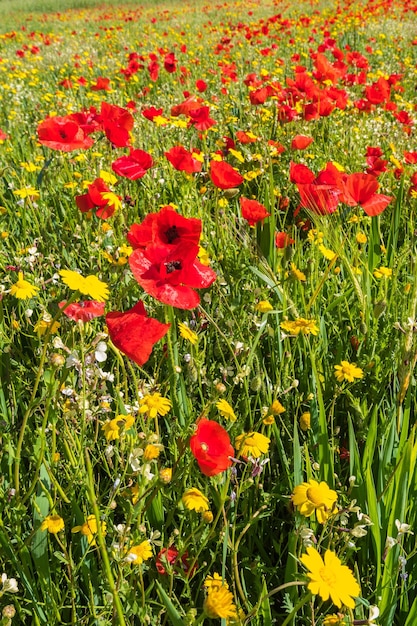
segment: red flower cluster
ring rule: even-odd
[[[199,305],[200,299],[195,289],[205,288],[211,285],[216,278],[215,272],[210,268],[200,263],[197,258],[201,231],[201,221],[194,218],[184,218],[167,205],[161,209],[159,213],[149,214],[141,224],[133,224],[127,236],[129,242],[135,249],[129,258],[130,267],[136,279],[145,291],[161,302],[182,309],[192,309]]]
[[[132,130],[134,121],[132,115],[125,109],[102,101],[100,114],[92,107],[88,112],[84,111],[61,117],[50,117],[42,121],[38,126],[38,139],[40,143],[54,150],[70,151],[89,148],[95,143],[89,135],[93,132],[100,131],[104,132],[111,143],[117,147],[127,147],[130,143],[130,131]]]
[[[297,185],[301,201],[300,206],[309,209],[315,213],[320,214],[334,213],[340,201],[350,206],[361,206],[367,215],[372,217],[381,214],[393,198],[377,192],[379,184],[375,176],[367,173],[358,173],[348,174],[340,172],[331,162],[316,176],[306,165],[290,163],[290,180]]]
[[[228,469],[233,464],[234,450],[227,432],[221,425],[214,421],[203,418],[199,420],[195,434],[190,439],[190,448],[193,455],[196,459],[200,469],[205,476],[214,476]]]

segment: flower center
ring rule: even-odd
[[[321,506],[324,504],[323,500],[323,496],[322,489],[318,486],[315,486],[308,488],[306,494],[309,501],[316,506],[316,507]]]
[[[169,274],[175,271],[176,270],[180,270],[182,269],[182,265],[181,261],[173,261],[165,263],[165,265],[167,274]]]
[[[206,452],[210,449],[209,448],[208,444],[207,444],[203,442],[202,444],[201,442],[201,449],[205,452]]]
[[[165,235],[168,243],[170,244],[174,242],[179,236],[178,230],[175,224],[165,231]]]

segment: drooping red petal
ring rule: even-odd
[[[92,300],[88,301],[82,301],[70,304],[66,308],[66,301],[61,302],[57,305],[63,310],[63,314],[69,318],[77,322],[80,321],[86,322],[91,320],[96,317],[104,315],[105,303]]]
[[[382,194],[374,194],[370,199],[365,202],[361,204],[361,206],[367,215],[373,217],[378,215],[382,213],[393,198]]]
[[[153,347],[169,330],[171,324],[164,324],[153,318],[147,316],[143,303],[140,301],[132,308],[124,313],[115,311],[111,312],[106,315],[106,322],[110,337],[114,345],[123,353],[140,366],[144,365],[150,357]]]

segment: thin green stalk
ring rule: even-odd
[[[94,485],[93,471],[88,450],[85,450],[85,457],[87,473],[87,487],[90,503],[97,521],[97,540],[102,558],[106,577],[112,596],[118,619],[119,626],[126,626],[123,609],[114,581],[105,541],[100,522],[100,513],[95,492]]]

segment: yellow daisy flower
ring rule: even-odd
[[[132,546],[129,550],[125,558],[125,561],[132,564],[139,565],[153,556],[151,544],[149,540],[145,540],[138,545]]]
[[[19,271],[17,282],[13,284],[10,290],[11,295],[12,295],[19,299],[27,299],[31,298],[36,295],[37,291],[39,291],[39,288],[31,284],[23,278],[23,273]]]
[[[179,321],[178,325],[180,336],[184,339],[188,341],[193,345],[196,345],[198,342],[198,334],[193,331],[185,324]]]
[[[236,437],[235,446],[240,455],[247,457],[259,458],[263,454],[267,453],[269,447],[270,439],[262,434],[254,432],[244,433]]]
[[[196,488],[190,488],[184,493],[182,497],[182,501],[187,509],[191,510],[195,510],[197,512],[202,512],[210,510],[208,498],[198,489]]]
[[[319,331],[316,321],[303,318],[298,318],[297,320],[291,321],[284,321],[280,323],[280,328],[286,332],[292,335],[300,335],[298,334],[307,335],[312,334],[317,335]]]
[[[222,399],[221,399],[216,403],[216,407],[223,418],[230,420],[232,422],[236,421],[237,418],[232,407],[231,406],[226,400]]]
[[[139,400],[140,406],[139,413],[148,413],[150,418],[155,418],[158,414],[162,416],[166,415],[170,410],[172,408],[172,404],[170,400],[162,396],[157,391],[152,394],[147,394],[143,398]]]
[[[309,571],[307,575],[311,581],[308,584],[308,588],[313,595],[319,595],[324,602],[330,599],[339,608],[344,605],[352,609],[355,607],[355,603],[354,598],[359,596],[360,592],[360,588],[352,572],[347,566],[343,565],[335,553],[329,550],[326,551],[323,559],[317,550],[313,547],[307,547],[307,554],[302,555],[300,559],[303,564],[307,567]]]
[[[79,532],[87,538],[89,545],[94,546],[96,545],[95,537],[96,537],[98,531],[98,527],[97,520],[94,514],[88,516],[86,521],[82,525],[72,528],[72,533],[77,533]],[[101,531],[104,536],[106,533],[106,524],[103,520],[101,523]]]
[[[55,515],[48,515],[43,521],[40,528],[43,531],[47,530],[50,534],[56,534],[63,530],[65,526],[64,521],[59,515],[53,514]]]
[[[361,379],[364,374],[363,370],[355,365],[350,363],[346,361],[341,361],[341,364],[334,366],[335,372],[335,376],[338,382],[341,383],[345,381],[350,382],[354,382],[355,379]]]
[[[304,482],[296,487],[291,497],[295,507],[297,507],[300,514],[307,517],[311,516],[315,511],[317,520],[321,524],[325,523],[334,510],[337,499],[337,494],[334,490],[330,489],[326,482],[323,481],[319,483],[312,479],[307,482]]]
[[[99,280],[95,275],[91,275],[84,277],[76,271],[68,270],[60,270],[60,274],[64,282],[71,290],[78,291],[84,295],[88,295],[93,299],[102,302],[108,299],[109,295],[109,292],[107,284]]]

